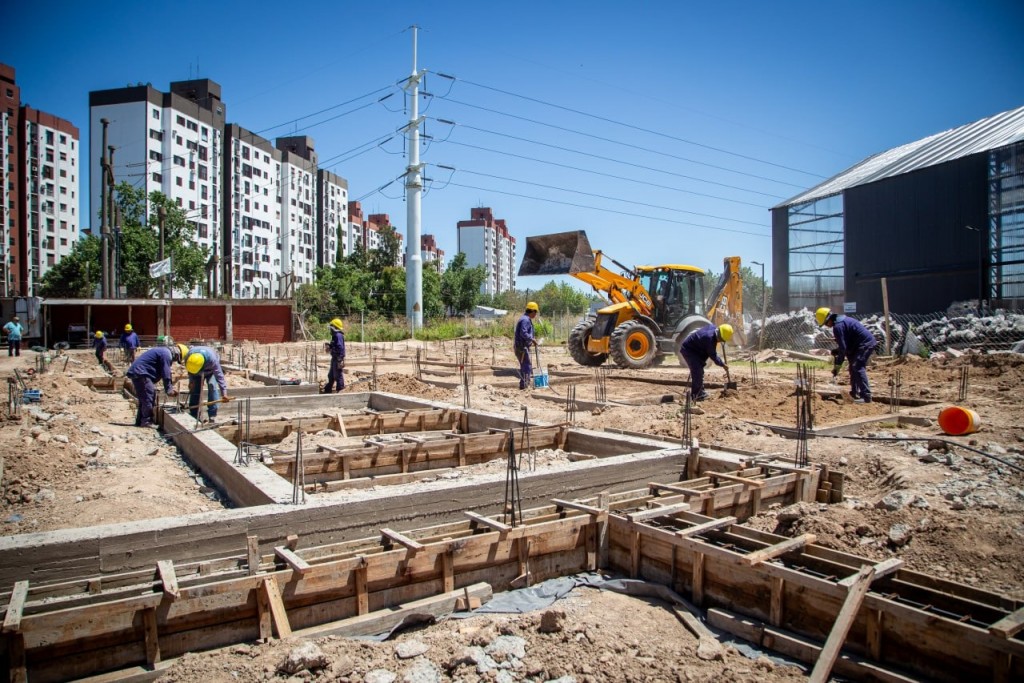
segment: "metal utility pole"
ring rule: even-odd
[[[109,286],[109,274],[110,270],[109,255],[109,243],[108,194],[107,174],[109,166],[107,136],[109,121],[101,118],[102,130],[101,163],[101,201],[100,205],[101,213],[100,217],[101,223],[101,247],[100,251],[101,259],[101,298],[107,299],[110,295]]]
[[[119,298],[119,292],[118,283],[119,279],[120,223],[120,216],[114,196],[115,183],[113,174],[115,146],[108,146],[108,168],[107,175],[104,180],[108,185],[107,195],[108,199],[108,208],[107,212],[110,250],[111,254],[108,258],[109,268],[107,286],[110,298]]]
[[[411,104],[409,122],[405,129],[409,134],[409,159],[406,174],[407,224],[406,267],[407,271],[406,284],[406,313],[413,331],[422,327],[423,302],[422,297],[422,265],[420,249],[422,177],[422,166],[419,159],[419,129],[421,122],[418,111],[419,83],[424,73],[417,71],[417,36],[418,26],[412,27],[412,71],[404,86],[410,94]]]
[[[165,207],[161,206],[158,209],[159,246],[159,252],[158,261],[163,261],[165,258],[165,225],[166,211]],[[165,295],[165,290],[164,283],[167,276],[161,276],[160,285],[160,298],[163,299]]]

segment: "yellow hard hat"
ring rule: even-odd
[[[98,329],[95,333],[95,337],[98,339],[103,337],[104,336],[102,331],[98,331]]]
[[[124,331],[129,332],[131,332],[133,329],[132,325],[129,323],[124,326]]]
[[[815,313],[815,318],[818,325],[820,326],[824,325],[826,321],[831,314],[831,309],[827,307],[819,307]]]
[[[733,336],[734,332],[733,327],[728,324],[721,324],[718,329],[721,340],[726,343],[730,341]]]
[[[343,330],[343,321],[339,318],[335,318],[330,321],[329,326],[337,330]]]
[[[206,358],[200,353],[193,353],[188,356],[186,363],[186,369],[189,374],[197,374],[201,372],[205,364]]]
[[[531,301],[526,304],[526,311],[532,311],[539,312],[539,305],[535,302]]]
[[[188,355],[188,347],[182,344],[176,344],[175,346],[178,352],[178,362],[184,363]]]

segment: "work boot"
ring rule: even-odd
[[[863,397],[859,397],[854,400],[854,403],[861,404],[867,404],[872,402],[871,396],[869,395]]]
[[[709,394],[706,392],[702,392],[691,399],[694,401],[703,401],[709,399]]]

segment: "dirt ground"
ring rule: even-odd
[[[901,557],[909,568],[1024,600],[1024,401],[1019,390],[1024,376],[1024,355],[970,353],[965,356],[874,360],[869,372],[876,396],[887,396],[898,374],[901,396],[935,402],[899,412],[928,419],[924,427],[901,424],[885,404],[855,405],[839,393],[849,390],[846,377],[834,388],[826,371],[817,371],[817,387],[836,392],[835,400],[814,398],[816,426],[833,426],[856,418],[879,417],[853,438],[819,438],[808,442],[809,458],[845,474],[845,502],[834,505],[805,504],[766,510],[747,524],[785,535],[813,532],[819,544],[877,559]],[[540,633],[541,614],[451,620],[381,644],[327,639],[316,641],[329,661],[316,677],[354,681],[417,680],[615,680],[782,680],[801,676],[798,670],[749,659],[727,648],[722,662],[697,658],[696,642],[662,605],[589,589],[579,589],[551,609],[566,613],[561,632]],[[213,510],[222,505],[159,432],[131,427],[134,408],[122,395],[95,393],[72,378],[102,375],[90,353],[75,351],[64,370],[54,361],[48,374],[29,379],[28,386],[42,390],[41,402],[23,406],[20,419],[0,422],[0,448],[4,454],[2,532],[8,535]],[[794,363],[761,364],[753,387],[746,360],[730,353],[739,392],[724,397],[719,389],[691,415],[693,434],[703,443],[793,456],[797,442],[777,435],[766,425],[795,425]],[[486,340],[468,350],[472,373],[470,405],[475,409],[521,417],[525,406],[530,419],[555,423],[567,420],[564,399],[569,383],[575,382],[577,400],[594,401],[598,390],[595,371],[575,366],[563,349],[544,349],[545,367],[553,373],[549,390],[518,391],[511,351]],[[376,389],[463,406],[464,398],[457,367],[429,365],[437,360],[452,363],[465,345],[395,343],[370,349],[351,343],[346,372],[348,391],[367,391],[377,361]],[[671,362],[643,372],[607,371],[608,405],[575,412],[575,426],[597,430],[608,428],[679,438],[683,428],[682,385],[645,383],[641,377],[685,380],[688,373]],[[184,658],[163,679],[177,682],[284,679],[277,666],[298,643],[285,641]],[[467,662],[463,649],[492,645],[500,636],[524,638],[525,654],[503,669],[486,670]],[[953,404],[969,407],[979,414],[982,430],[966,437],[943,436],[934,422],[941,408]],[[307,376],[310,344],[270,346],[272,361],[282,375]],[[34,366],[34,352],[18,360],[0,356],[0,377]],[[425,655],[399,660],[395,648],[410,639],[429,646]],[[967,399],[957,401],[963,368],[969,369]],[[267,349],[246,345],[247,353],[265,364]],[[418,347],[425,362],[421,382],[414,363]],[[725,373],[711,367],[707,381],[723,382]],[[319,378],[326,377],[327,356],[319,354]],[[565,454],[553,454],[543,464],[557,467]],[[242,377],[232,374],[228,385],[242,386]]]

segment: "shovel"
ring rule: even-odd
[[[221,398],[211,401],[201,402],[195,405],[190,405],[185,408],[189,410],[215,404],[222,403],[226,403],[234,400],[234,396],[222,396]]]
[[[726,351],[726,344],[724,343],[722,344],[723,354],[723,360],[726,366],[727,381],[725,387],[727,390],[730,389],[738,390],[738,386],[736,382],[731,381],[731,377],[730,372],[728,368],[728,361]]]

